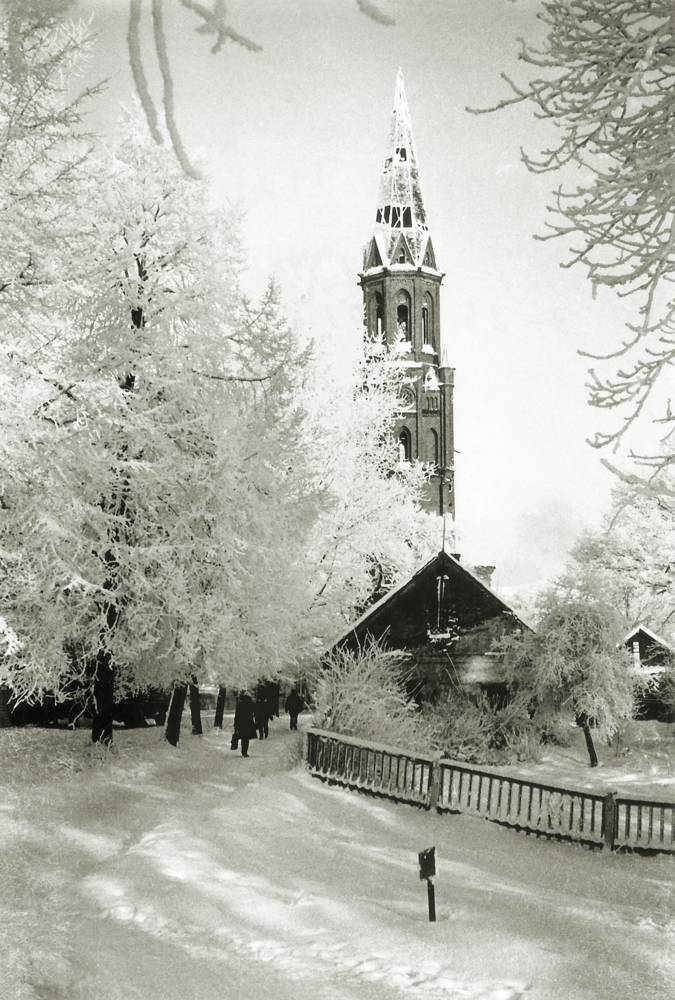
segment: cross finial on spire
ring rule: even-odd
[[[409,114],[407,105],[402,68],[399,66],[396,83],[393,113],[396,114],[398,108],[405,108],[405,112]]]

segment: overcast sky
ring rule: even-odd
[[[563,566],[565,552],[582,526],[597,523],[608,502],[613,479],[584,440],[607,423],[607,417],[587,405],[584,384],[589,361],[576,355],[578,347],[601,352],[622,337],[629,309],[607,293],[594,302],[582,268],[560,269],[570,241],[535,242],[533,233],[543,233],[555,176],[534,177],[520,162],[520,146],[534,153],[551,139],[551,127],[521,105],[496,114],[473,116],[464,108],[488,106],[509,93],[500,71],[525,80],[517,60],[518,36],[541,38],[540,0],[381,0],[377,6],[397,23],[385,28],[361,14],[355,0],[229,0],[231,25],[264,48],[256,54],[228,43],[217,56],[210,53],[213,37],[195,33],[199,18],[173,0],[163,0],[175,82],[178,123],[188,150],[206,158],[217,198],[238,201],[246,211],[245,230],[251,265],[245,282],[252,293],[260,292],[272,271],[282,284],[288,314],[300,327],[347,358],[361,330],[361,293],[357,283],[364,245],[372,230],[378,181],[398,67],[403,69],[430,229],[443,279],[442,336],[456,371],[457,513],[462,557],[470,562],[496,564],[495,583],[504,587],[529,584]],[[119,101],[128,101],[132,88],[126,48],[127,0],[78,0],[73,11],[89,16],[100,39],[89,76],[111,78],[107,95],[98,101],[97,116],[103,128],[113,127]],[[150,3],[143,10],[145,64],[157,105],[162,100],[150,35]]]

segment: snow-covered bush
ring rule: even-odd
[[[455,690],[448,695],[446,700],[424,708],[424,716],[430,728],[435,731],[434,749],[439,750],[446,757],[457,760],[478,763],[488,763],[491,759],[489,754],[491,730],[488,718],[475,701],[462,692]]]
[[[446,757],[462,761],[485,764],[502,762],[506,759],[534,761],[538,759],[541,740],[541,731],[529,718],[526,699],[518,696],[501,705],[483,695],[476,698],[456,688],[448,696],[446,700],[423,710],[424,718],[433,741],[433,748],[439,750]]]
[[[407,673],[405,666],[407,655],[399,651],[387,651],[376,640],[370,640],[357,652],[346,650],[333,653],[326,657],[311,685],[314,691],[312,706],[315,724],[321,728],[333,730],[342,734],[409,749],[430,751],[432,735],[428,724],[417,711],[406,690]]]
[[[439,751],[448,758],[476,763],[496,763],[514,759],[531,761],[538,759],[541,736],[540,728],[528,716],[528,698],[517,694],[505,705],[497,705],[485,696],[475,698],[460,690],[453,690],[445,701],[434,705],[424,705],[420,711],[406,690],[411,671],[406,669],[407,653],[385,649],[372,638],[358,651],[344,650],[327,656],[315,677],[310,680],[315,725],[341,734],[408,749],[429,753]]]

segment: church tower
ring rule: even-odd
[[[436,513],[454,515],[453,371],[441,346],[440,321],[440,292],[443,275],[438,268],[426,218],[418,173],[411,121],[406,99],[402,73],[399,69],[396,85],[394,105],[380,181],[373,234],[365,248],[363,270],[359,277],[364,299],[364,323],[368,337],[382,336],[391,344],[399,334],[407,341],[410,385],[403,390],[400,415],[395,429],[401,461],[419,461],[431,465],[435,470],[425,490],[425,508]]]

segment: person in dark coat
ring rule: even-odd
[[[239,737],[241,745],[241,755],[248,758],[248,749],[250,740],[257,738],[256,728],[254,714],[254,704],[250,694],[243,694],[238,701],[235,713],[234,722],[234,731]]]
[[[269,719],[269,713],[268,704],[264,696],[264,692],[259,691],[257,699],[254,705],[254,717],[259,739],[267,738],[269,734],[269,729],[268,725]]]
[[[266,702],[269,722],[273,721],[274,717],[278,712],[278,685],[269,684],[265,686],[262,692],[262,699]]]
[[[293,689],[287,698],[285,704],[285,710],[290,716],[290,730],[297,730],[298,715],[305,707],[303,700],[295,688]]]

